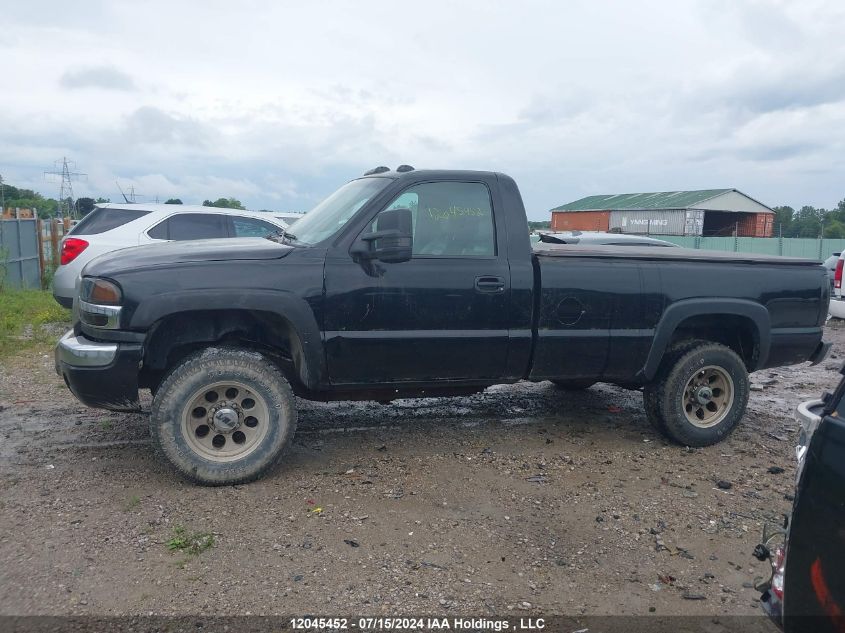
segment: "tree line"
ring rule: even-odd
[[[817,208],[812,206],[803,206],[797,211],[789,206],[782,206],[774,207],[775,215],[774,236],[810,238],[817,238],[821,236],[828,238],[845,238],[845,198],[832,209]]]
[[[73,208],[75,217],[83,217],[93,210],[96,204],[112,202],[107,198],[80,197],[75,200],[68,198],[61,205],[58,199],[46,197],[39,193],[29,189],[15,187],[4,183],[0,187],[0,198],[5,208],[36,208],[39,218],[46,219],[61,216],[60,209]],[[222,197],[215,200],[203,200],[203,206],[223,208],[245,209],[241,201],[233,197]],[[178,198],[169,198],[164,204],[183,204],[182,200]]]

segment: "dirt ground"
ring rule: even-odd
[[[788,511],[794,479],[795,405],[835,386],[845,349],[845,330],[828,327],[827,339],[834,342],[833,355],[817,367],[800,366],[757,372],[745,421],[725,443],[704,449],[688,449],[665,442],[645,421],[640,394],[601,384],[577,394],[560,393],[549,382],[495,387],[473,397],[398,401],[393,404],[300,402],[299,431],[283,462],[263,480],[243,487],[204,488],[185,483],[156,458],[148,438],[146,414],[118,414],[84,408],[73,398],[55,374],[49,349],[4,360],[0,379],[0,614],[228,614],[472,614],[480,616],[535,614],[760,614],[752,581],[768,571],[750,555],[765,523]],[[211,535],[201,553],[171,548],[197,532]],[[716,487],[720,479],[732,484],[727,490]]]

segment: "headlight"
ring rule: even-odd
[[[78,310],[79,319],[84,324],[101,329],[119,329],[120,321],[122,293],[120,287],[114,282],[100,278],[86,277],[81,280],[79,293]]]
[[[90,303],[101,305],[120,305],[122,298],[122,293],[119,286],[113,282],[104,279],[87,277],[82,280],[80,288],[80,300]]]

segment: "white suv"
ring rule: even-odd
[[[118,204],[107,203],[99,205],[74,226],[61,242],[61,264],[54,274],[53,295],[62,306],[71,307],[75,293],[76,280],[85,264],[97,256],[119,249],[158,242],[237,237],[263,237],[288,227],[287,223],[270,213],[191,205],[153,204]]]

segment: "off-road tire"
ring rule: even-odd
[[[551,382],[559,389],[565,391],[580,391],[585,390],[594,385],[597,381],[588,379],[574,379],[570,380],[552,380]]]
[[[643,387],[643,403],[647,419],[658,432],[665,436],[669,435],[665,422],[662,416],[658,394],[658,385],[675,365],[681,357],[694,348],[707,344],[707,341],[699,339],[689,339],[676,344],[666,351],[653,381]]]
[[[685,342],[671,349],[666,355],[653,381],[645,386],[643,393],[644,408],[648,419],[656,429],[679,444],[697,447],[715,444],[729,435],[744,415],[749,395],[749,382],[747,370],[741,358],[731,349],[721,344],[697,340]],[[705,427],[697,426],[688,419],[684,406],[687,383],[704,367],[714,367],[729,377],[732,383],[732,401],[724,417],[718,423]]]
[[[193,482],[204,485],[229,485],[257,480],[276,464],[295,431],[297,419],[294,397],[288,382],[279,369],[258,352],[237,348],[210,348],[187,356],[167,374],[156,391],[151,409],[150,431],[158,452],[181,474]],[[192,447],[182,420],[194,396],[210,385],[220,384],[228,381],[246,386],[266,410],[266,428],[251,451],[243,457],[223,462],[206,458]]]

